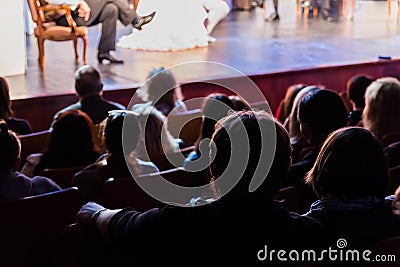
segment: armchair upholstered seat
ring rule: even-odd
[[[45,64],[44,45],[44,40],[59,41],[73,41],[74,45],[75,55],[76,62],[79,60],[78,51],[78,38],[83,39],[83,63],[87,64],[86,55],[88,41],[87,32],[87,26],[77,26],[71,15],[71,11],[70,6],[66,5],[59,6],[53,5],[41,5],[40,0],[28,0],[28,2],[33,21],[37,24],[36,28],[34,29],[34,33],[37,39],[38,43],[39,54],[38,59],[41,69],[43,69]],[[69,26],[58,26],[53,21],[49,20],[47,14],[50,13],[54,13],[65,14]]]

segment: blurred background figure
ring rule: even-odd
[[[269,17],[268,17],[264,19],[268,22],[279,21],[280,19],[278,12],[278,0],[273,0],[273,2],[274,12],[271,13]],[[264,0],[264,9],[266,4],[265,1],[267,0]]]
[[[14,113],[12,109],[12,104],[9,93],[9,87],[7,82],[4,78],[0,77],[0,119],[4,120],[10,130],[14,131],[18,135],[22,135],[32,133],[32,130],[30,124],[27,120],[14,117]]]
[[[208,41],[212,43],[216,42],[216,38],[212,36],[211,35],[216,25],[223,19],[227,16],[231,9],[227,2],[223,0],[203,0],[203,5],[206,10],[208,14],[205,24],[206,25],[206,29],[208,33]]]
[[[276,111],[275,117],[283,124],[289,116],[295,99],[297,95],[301,90],[307,86],[306,84],[295,84],[288,87],[284,98],[280,103]]]
[[[135,151],[135,155],[142,160],[149,161],[155,161],[152,160],[165,154],[166,154],[178,151],[181,148],[185,146],[182,140],[178,138],[174,138],[169,131],[167,126],[166,119],[159,111],[151,107],[148,107],[140,113],[138,117],[139,123],[142,130],[138,145]]]
[[[374,80],[373,78],[365,75],[356,75],[349,79],[346,86],[347,95],[352,106],[352,109],[349,114],[348,119],[348,126],[360,126],[362,119],[362,113],[364,109],[365,105],[365,100],[364,96],[367,88]]]
[[[171,112],[175,113],[187,111],[187,108],[183,101],[183,97],[180,85],[177,81],[174,74],[169,70],[163,67],[159,67],[149,72],[147,79],[143,85],[138,89],[137,93],[140,98],[147,103],[136,104],[130,109],[140,114],[150,106],[154,107],[161,112],[164,116],[168,116]]]

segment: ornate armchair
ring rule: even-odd
[[[68,41],[72,40],[74,42],[75,56],[77,62],[79,60],[78,51],[78,38],[82,38],[84,46],[83,51],[83,61],[85,65],[87,63],[86,54],[88,41],[87,32],[87,27],[83,26],[77,26],[71,15],[71,8],[67,5],[58,6],[54,5],[41,5],[39,0],[28,0],[29,6],[33,20],[37,25],[34,31],[35,36],[37,37],[39,53],[39,57],[38,59],[41,69],[43,69],[45,64],[44,47],[44,40],[61,41]],[[69,27],[59,26],[49,20],[45,14],[52,12],[62,12],[65,14]]]

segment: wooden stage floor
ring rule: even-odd
[[[357,1],[353,21],[341,19],[337,22],[329,22],[319,18],[305,19],[296,17],[295,0],[281,0],[279,9],[281,17],[280,22],[268,23],[263,20],[263,9],[257,7],[250,11],[233,11],[215,29],[213,34],[218,41],[205,48],[199,48],[177,52],[147,52],[118,48],[114,55],[125,60],[124,65],[98,65],[96,57],[100,26],[90,27],[89,32],[88,62],[98,68],[101,73],[106,90],[125,88],[134,88],[143,82],[149,70],[159,66],[167,67],[186,62],[199,61],[211,61],[226,64],[248,75],[281,72],[327,66],[333,66],[365,62],[376,61],[379,55],[391,55],[395,60],[400,52],[400,25],[396,20],[397,7],[393,1],[392,17],[386,22],[386,1]],[[45,42],[46,61],[45,71],[41,72],[37,64],[37,44],[34,36],[27,36],[27,71],[25,75],[5,77],[10,84],[12,99],[24,99],[34,97],[74,93],[73,82],[73,75],[78,66],[74,63],[72,43],[68,42],[57,43],[53,42]],[[200,77],[205,79],[223,76],[223,73],[212,73],[207,69],[200,69],[195,73],[176,73],[180,82],[187,82]],[[118,25],[117,37],[131,33],[131,28]],[[267,13],[271,12],[272,0],[267,0],[268,8]]]

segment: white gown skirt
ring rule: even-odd
[[[202,1],[196,0],[141,0],[138,5],[137,11],[138,15],[147,15],[156,10],[155,18],[148,24],[144,25],[141,31],[133,29],[131,34],[126,36],[122,36],[117,43],[117,47],[142,50],[165,51],[172,51],[188,49],[199,47],[203,47],[208,45],[208,35],[204,24],[207,14],[202,4]]]

